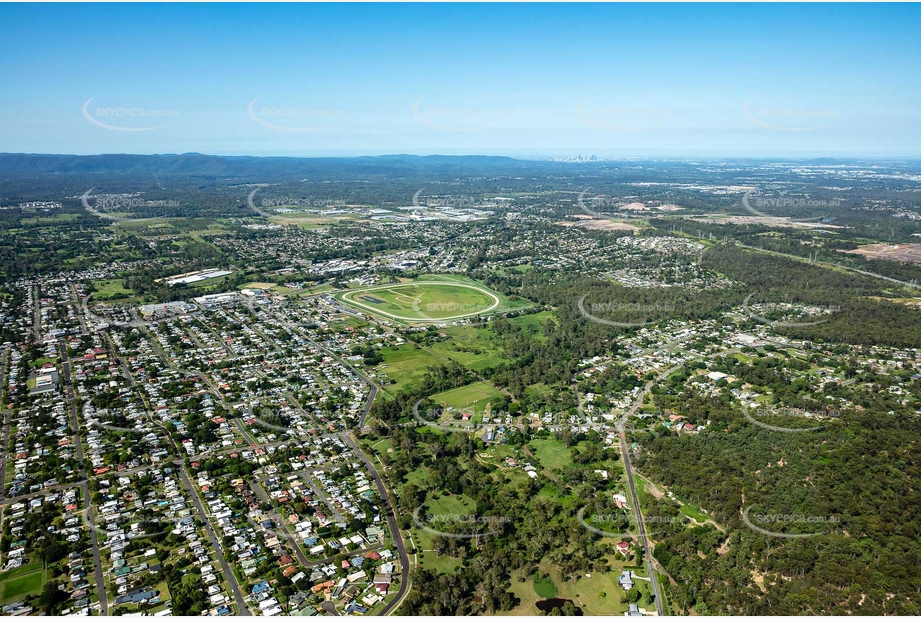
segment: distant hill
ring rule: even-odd
[[[184,154],[142,155],[120,154],[88,155],[0,154],[0,175],[11,176],[54,174],[121,174],[131,176],[146,174],[216,178],[246,178],[334,176],[345,171],[351,175],[409,173],[437,168],[443,172],[472,173],[487,171],[538,169],[555,165],[548,162],[518,160],[508,157],[478,156],[432,156],[392,155],[376,157],[333,158],[252,157],[244,156],[218,156],[195,153]]]

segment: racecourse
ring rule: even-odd
[[[347,291],[338,295],[340,301],[369,313],[398,321],[411,323],[448,321],[470,317],[496,310],[502,302],[501,297],[485,287],[471,283],[445,280],[441,281],[420,281],[385,285]]]

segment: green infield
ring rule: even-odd
[[[466,318],[493,311],[504,301],[498,294],[478,284],[455,280],[435,281],[426,280],[407,283],[392,284],[348,291],[337,295],[340,301],[369,313],[406,323],[436,322]]]

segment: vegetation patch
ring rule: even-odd
[[[552,577],[548,574],[541,573],[532,577],[532,582],[535,593],[542,598],[555,598],[558,593],[557,587]]]

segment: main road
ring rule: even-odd
[[[400,603],[408,590],[410,574],[410,565],[406,548],[397,523],[392,501],[379,473],[370,460],[358,446],[350,435],[343,436],[346,443],[352,448],[368,469],[375,482],[386,508],[386,516],[394,543],[400,557],[401,569],[400,586],[397,596],[385,606],[379,615],[385,615]]]
[[[222,567],[224,574],[238,607],[238,612],[234,615],[248,616],[252,615],[245,602],[244,596],[239,588],[234,574],[224,556],[220,542],[207,515],[205,508],[184,466],[179,466],[180,481],[189,493],[203,521],[206,532],[211,542],[217,558]]]
[[[660,617],[664,615],[664,606],[662,602],[658,579],[658,575],[649,542],[641,507],[635,485],[634,475],[628,447],[625,429],[627,418],[641,407],[647,395],[655,384],[663,380],[683,366],[683,364],[666,370],[648,382],[629,410],[623,414],[616,424],[619,434],[623,461],[634,511],[636,513],[638,533],[642,543],[646,562],[649,570],[651,591],[653,595],[657,613]]]
[[[80,480],[78,484],[83,494],[83,498],[86,502],[84,517],[88,524],[93,557],[94,571],[101,615],[108,615],[107,593],[98,538],[90,492],[87,480],[79,419],[77,412],[69,359],[64,341],[59,341],[59,346],[66,400],[70,413],[73,426],[74,443],[76,459],[79,467]]]
[[[642,542],[646,561],[650,575],[650,584],[656,607],[657,614],[663,617],[664,611],[656,569],[645,528],[644,520],[635,486],[634,476],[624,429],[620,427],[620,440],[623,460],[634,510],[637,516],[637,522],[638,532]]]
[[[309,336],[299,327],[281,318],[275,318],[274,321],[297,333],[313,346],[319,350],[333,358],[343,366],[356,374],[358,378],[362,381],[370,388],[370,392],[363,407],[362,414],[358,422],[358,427],[362,428],[364,425],[371,406],[379,391],[378,385],[359,369],[348,363],[339,355],[322,344],[316,341]],[[256,312],[251,302],[245,304],[252,315],[257,318],[261,317]]]
[[[0,500],[5,496],[5,483],[7,467],[7,462],[9,455],[9,445],[11,426],[11,412],[2,411],[3,423],[3,449],[1,454],[2,460],[0,463]],[[4,349],[0,362],[0,400],[4,392],[7,364],[9,356],[9,351]]]

